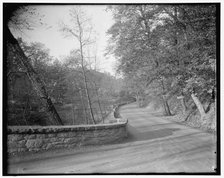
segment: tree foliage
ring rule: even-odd
[[[50,56],[49,51],[43,44],[34,42],[28,43],[21,39],[17,39],[25,54],[29,57],[30,62],[33,67],[40,75],[45,85],[46,89],[54,104],[64,124],[92,124],[88,110],[88,102],[85,93],[85,85],[83,80],[82,69],[80,63],[80,56],[74,50],[60,62],[60,61]],[[8,68],[9,73],[8,76],[9,81],[8,86],[9,116],[8,120],[10,125],[49,125],[53,123],[44,120],[46,114],[44,111],[44,105],[34,90],[26,74],[24,67],[19,65],[17,60],[11,57],[7,62],[9,63]],[[104,117],[110,112],[115,99],[119,95],[119,91],[122,81],[120,81],[110,75],[86,68],[87,84],[89,88],[89,93],[91,100],[94,116],[97,122],[101,122]]]
[[[210,93],[216,89],[216,68],[216,6],[211,4],[203,5],[198,5],[132,5],[110,6],[109,9],[113,12],[113,16],[115,21],[114,25],[107,31],[110,36],[110,43],[107,52],[114,54],[119,61],[118,69],[128,80],[132,91],[135,92],[138,90],[144,93],[149,93],[150,88],[156,85],[156,95],[163,97],[166,102],[171,96],[180,95],[188,95],[193,92],[203,101],[211,101]],[[150,93],[154,93],[152,89]]]

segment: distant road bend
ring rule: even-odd
[[[152,108],[146,109],[138,108],[135,103],[121,107],[121,115],[129,120],[128,125],[130,136],[125,142],[111,145],[98,146],[90,149],[89,151],[61,156],[33,161],[29,161],[21,163],[17,163],[9,165],[9,173],[16,173],[20,174],[33,173],[98,173],[145,173],[188,172],[192,173],[197,172],[214,172],[214,168],[216,167],[215,140],[214,136],[212,134],[208,133],[163,119],[161,114],[155,112]]]

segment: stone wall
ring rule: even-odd
[[[37,126],[33,127],[25,126],[8,126],[8,144],[7,149],[9,155],[20,155],[24,153],[33,152],[40,152],[52,150],[57,149],[76,148],[81,146],[92,145],[108,144],[113,143],[120,141],[126,137],[127,137],[127,129],[126,131],[127,119],[123,122],[115,123],[111,124],[93,125],[71,126],[47,126],[43,127]]]

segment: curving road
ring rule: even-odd
[[[89,173],[168,173],[185,172],[189,173],[202,172],[215,172],[213,170],[216,166],[216,159],[215,148],[216,142],[215,138],[212,134],[204,132],[200,130],[192,128],[169,121],[163,118],[161,114],[152,109],[142,109],[137,107],[135,103],[121,107],[121,113],[122,117],[128,118],[129,122],[128,127],[130,133],[129,138],[122,143],[102,146],[90,147],[85,150],[78,153],[67,154],[39,160],[13,164],[9,164],[9,173],[25,174],[28,173],[32,174],[35,173]]]

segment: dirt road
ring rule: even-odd
[[[30,161],[9,165],[9,173],[25,174],[28,173],[81,173],[155,173],[178,172],[187,172],[191,173],[198,172],[214,172],[214,168],[216,167],[215,140],[214,136],[211,134],[166,120],[162,118],[160,113],[156,113],[151,109],[140,109],[135,104],[132,104],[121,107],[121,116],[129,119],[128,128],[130,133],[130,137],[125,142],[111,145],[97,146],[85,151],[85,152],[69,154],[52,158]]]

